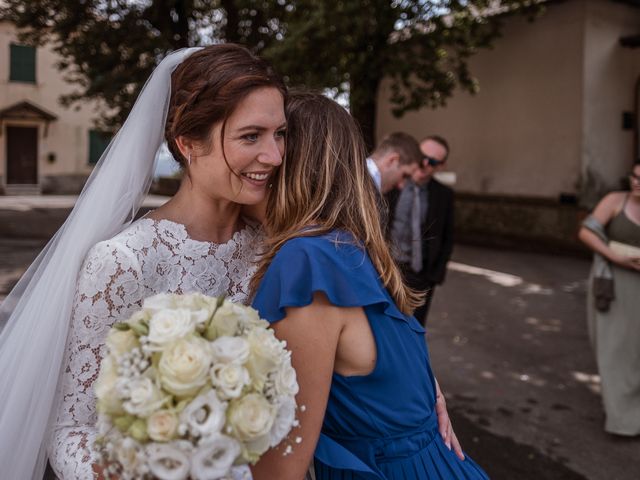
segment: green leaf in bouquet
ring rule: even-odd
[[[142,443],[146,442],[149,438],[148,434],[147,429],[146,421],[142,419],[136,419],[129,428],[127,432],[131,437],[138,441]]]
[[[156,371],[158,370],[158,366],[162,356],[162,352],[154,352],[151,357],[151,363],[154,370]]]
[[[174,409],[177,414],[181,413],[186,407],[189,403],[190,403],[191,399],[183,399],[176,405]]]
[[[149,328],[147,323],[140,321],[142,322],[137,322],[130,325],[131,330],[139,336],[144,336],[148,335],[149,331]]]
[[[125,415],[120,417],[116,417],[113,421],[114,426],[123,433],[128,431],[128,430],[132,425],[136,419],[134,416],[129,415]]]
[[[121,331],[127,331],[131,329],[130,325],[128,323],[122,322],[118,322],[113,325],[114,330],[115,329]]]
[[[217,298],[215,307],[211,315],[205,324],[205,327],[203,335],[206,340],[210,341],[214,341],[217,337],[217,331],[214,324],[213,325],[213,320],[219,308],[223,305],[225,300],[225,296],[221,296]]]
[[[204,338],[209,341],[214,341],[217,337],[217,330],[214,324],[209,324],[206,329],[204,333]]]

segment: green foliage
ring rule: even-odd
[[[290,83],[333,89],[338,93],[348,91],[352,113],[359,121],[370,145],[373,139],[377,92],[383,78],[389,78],[394,115],[399,116],[408,111],[444,105],[457,87],[475,93],[479,84],[468,69],[468,58],[482,48],[489,47],[498,34],[505,14],[523,11],[531,15],[539,11],[536,2],[517,0],[502,0],[498,9],[494,0],[395,0],[365,0],[359,1],[337,0],[295,0],[287,3],[289,7],[282,23],[286,26],[283,39],[275,42],[264,52],[290,79]]]
[[[49,43],[61,58],[57,66],[64,72],[67,80],[77,86],[73,92],[62,97],[62,104],[68,106],[82,99],[94,99],[104,102],[107,112],[96,127],[102,130],[110,130],[122,124],[146,80],[159,61],[170,51],[180,48],[212,43],[216,41],[233,41],[261,48],[272,35],[271,29],[257,24],[263,21],[260,8],[265,2],[250,0],[63,0],[6,0],[0,6],[0,17],[9,20],[22,29],[21,41],[33,45]],[[235,23],[231,24],[226,20],[233,17]]]
[[[115,126],[123,121],[145,80],[159,60],[169,51],[181,47],[227,41],[242,43],[270,59],[291,84],[349,93],[351,112],[359,120],[368,143],[372,144],[378,89],[383,78],[389,78],[394,115],[425,107],[442,107],[457,87],[472,92],[478,91],[478,84],[469,70],[468,60],[478,49],[489,47],[498,35],[505,15],[520,11],[532,14],[540,11],[536,0],[500,0],[498,7],[494,0],[152,0],[143,1],[123,0],[6,0],[2,14],[21,27],[26,28],[23,40],[38,43],[54,39],[54,47],[62,59],[59,66],[80,89],[62,99],[66,105],[84,98],[102,99],[114,114],[103,118],[103,128]]]

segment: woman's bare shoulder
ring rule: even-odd
[[[609,193],[602,198],[593,211],[593,215],[603,224],[607,223],[622,210],[627,193],[623,191],[615,191]]]

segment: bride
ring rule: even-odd
[[[282,161],[286,123],[284,109],[286,88],[270,66],[240,46],[220,45],[178,51],[166,57],[150,77],[128,118],[93,171],[70,216],[0,306],[0,469],[3,478],[41,480],[48,456],[58,478],[67,479],[103,477],[92,459],[96,417],[94,388],[108,328],[138,308],[145,297],[155,294],[199,292],[215,296],[225,295],[232,301],[248,303],[249,281],[257,269],[254,260],[263,240],[260,226],[240,215],[243,208],[263,204],[274,170]],[[185,173],[180,189],[166,205],[132,223],[151,182],[153,160],[164,137]],[[442,437],[451,441],[452,430],[443,401],[436,406]]]
[[[241,215],[242,205],[256,205],[265,198],[272,173],[282,160],[286,122],[284,114],[285,85],[268,65],[239,45],[217,45],[199,49],[189,49],[170,54],[153,73],[124,125],[92,174],[70,217],[0,307],[0,465],[4,478],[41,479],[47,454],[56,475],[61,479],[90,478],[101,474],[92,457],[96,417],[94,387],[109,327],[139,308],[143,299],[153,294],[199,292],[214,296],[224,295],[234,302],[248,303],[249,279],[255,272],[255,254],[263,238],[259,226]],[[126,227],[137,211],[150,183],[153,161],[163,133],[172,154],[185,170],[179,192],[163,206]]]

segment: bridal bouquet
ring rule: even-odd
[[[253,309],[224,300],[197,294],[182,295],[164,294],[145,299],[142,309],[125,322],[114,325],[106,339],[108,355],[103,359],[96,385],[99,436],[97,445],[106,478],[137,479],[157,478],[165,480],[229,479],[232,466],[256,462],[263,453],[283,441],[297,422],[295,397],[298,387],[290,353]],[[292,451],[289,441],[284,454]]]

